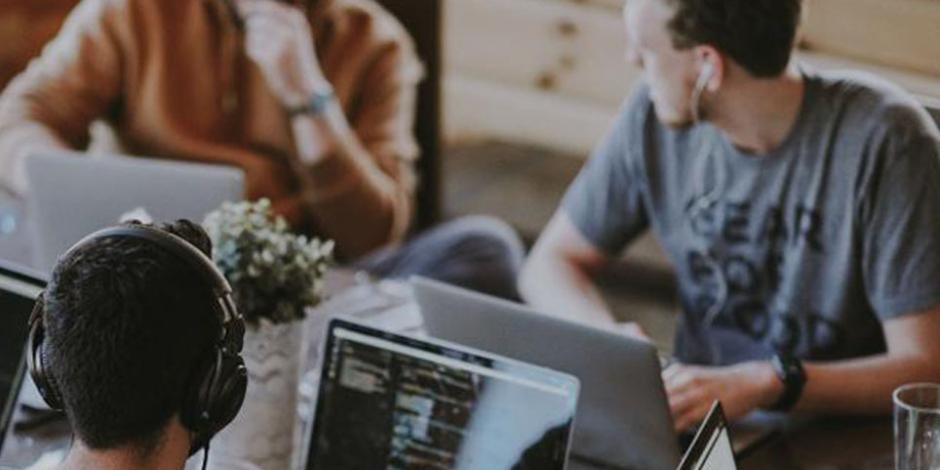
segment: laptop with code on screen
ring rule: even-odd
[[[46,284],[41,276],[26,269],[5,263],[0,260],[0,450],[9,431],[11,419],[25,371],[25,349],[28,333],[28,321],[36,298]]]
[[[444,470],[563,470],[566,466],[580,383],[572,376],[448,343],[393,334],[342,319],[332,319],[327,329],[315,415],[307,440],[309,448],[306,470],[369,470],[382,469],[411,470],[435,469]]]

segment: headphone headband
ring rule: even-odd
[[[172,254],[195,270],[211,287],[215,301],[218,305],[215,309],[220,315],[222,330],[220,340],[224,342],[231,338],[236,344],[232,345],[236,353],[241,351],[244,322],[232,298],[232,288],[211,259],[201,251],[183,238],[171,233],[143,224],[110,227],[97,231],[83,238],[66,251],[59,259],[64,259],[83,247],[100,240],[121,237],[142,239],[156,244]]]
[[[215,296],[220,297],[232,295],[232,290],[228,282],[215,265],[204,253],[183,238],[169,232],[145,225],[123,225],[103,229],[86,236],[76,243],[63,254],[60,259],[70,256],[74,252],[91,243],[104,239],[121,237],[143,239],[154,243],[174,254],[177,258],[186,263],[201,275],[211,287]]]

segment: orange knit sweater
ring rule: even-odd
[[[334,239],[342,255],[356,256],[401,238],[411,217],[416,149],[412,133],[415,92],[422,72],[409,36],[391,16],[370,0],[321,0],[307,9],[321,66],[345,111],[351,126],[369,153],[371,161],[353,161],[345,155],[326,155],[314,165],[302,165],[297,157],[289,119],[280,103],[268,90],[261,73],[243,54],[241,34],[222,0],[83,0],[68,18],[59,34],[0,97],[0,181],[17,193],[26,192],[20,161],[33,147],[56,146],[83,150],[90,144],[89,124],[100,119],[111,126],[119,151],[133,155],[235,165],[246,173],[246,198],[268,197],[296,229]]]

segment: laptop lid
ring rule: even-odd
[[[28,321],[36,298],[45,286],[45,281],[37,274],[23,268],[0,262],[0,450],[2,450],[4,439],[7,435],[20,388],[25,372],[25,349],[28,333]]]
[[[725,418],[720,402],[715,401],[710,411],[701,425],[693,441],[677,470],[735,470],[737,467],[728,425]]]
[[[603,468],[645,469],[650,468],[675,468],[681,457],[661,376],[661,366],[654,346],[622,335],[537,313],[524,306],[422,278],[412,278],[412,284],[427,330],[431,336],[572,374],[580,379],[582,386],[578,414],[578,426],[574,434],[572,457]]]
[[[30,191],[29,210],[35,232],[35,266],[45,272],[50,271],[59,255],[85,235],[118,222],[121,216],[138,209],[143,209],[156,220],[168,221],[187,218],[200,223],[205,215],[227,201],[239,201],[243,199],[243,171],[232,167],[141,158],[113,156],[93,156],[67,151],[51,151],[30,155],[25,162],[26,174]]]
[[[439,469],[444,470],[564,470],[566,462],[579,388],[578,380],[572,376],[451,344],[393,334],[342,319],[332,319],[329,324],[323,352],[320,385],[314,420],[308,442],[307,470]]]

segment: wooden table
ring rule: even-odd
[[[872,420],[861,420],[813,421],[804,426],[788,430],[738,459],[738,470],[893,470],[893,433],[890,418]],[[598,470],[588,465],[572,461],[566,470]]]
[[[741,458],[739,466],[740,470],[888,470],[894,469],[893,429],[892,420],[886,417],[874,419],[820,419],[786,430],[780,435]]]
[[[893,470],[893,433],[890,418],[879,419],[803,420],[801,424],[785,425],[778,434],[740,457],[739,470]],[[343,293],[324,304],[304,323],[308,335],[318,346],[327,315],[338,313],[349,314],[384,328],[413,334],[422,332],[422,320],[407,286],[393,282],[371,283],[346,273],[337,273],[329,279],[328,290]],[[60,451],[69,444],[68,428],[59,423],[12,437],[0,459],[0,468],[15,462],[14,468],[22,468],[21,462],[38,460],[45,453]],[[312,370],[319,347],[310,347],[305,387],[312,387],[310,380],[316,380],[317,373]],[[572,461],[567,470],[597,470],[584,464]],[[299,424],[302,433],[310,424],[302,420]],[[304,448],[298,448],[297,452],[305,452]]]

